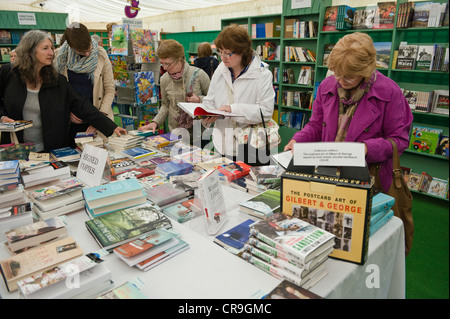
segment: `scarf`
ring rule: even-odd
[[[90,54],[88,57],[82,56],[69,46],[67,42],[63,44],[58,52],[57,59],[56,58],[58,72],[62,73],[66,67],[70,70],[77,73],[88,73],[93,84],[94,82],[94,71],[96,70],[98,61],[98,45],[96,41],[92,41],[92,49]]]
[[[339,99],[339,110],[338,129],[336,137],[335,142],[341,142],[345,141],[346,136],[349,126],[357,107],[359,102],[363,97],[370,89],[376,79],[376,72],[374,72],[368,81],[362,81],[358,88],[356,90],[354,94],[348,99],[347,97],[348,91],[341,86],[339,82],[337,82],[337,88]]]

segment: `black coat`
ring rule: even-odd
[[[47,152],[53,149],[70,146],[69,136],[68,132],[71,112],[91,125],[96,128],[106,136],[112,135],[117,125],[110,119],[100,112],[85,98],[75,92],[63,75],[58,74],[58,77],[51,83],[44,83],[39,92],[39,101],[41,113],[44,147],[45,151]],[[20,78],[18,71],[9,65],[5,65],[0,68],[0,117],[5,115],[15,120],[23,120],[23,109],[27,94],[27,89],[26,85]],[[23,132],[18,131],[17,136],[20,142],[23,142]],[[2,144],[9,138],[9,134],[3,134],[2,139]]]
[[[195,66],[202,69],[207,73],[210,78],[212,78],[212,75],[219,64],[219,61],[215,58],[211,56],[209,57],[196,58],[194,61],[194,66]]]

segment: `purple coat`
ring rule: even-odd
[[[409,146],[409,132],[413,117],[409,106],[401,90],[395,82],[377,71],[377,78],[370,90],[361,100],[356,110],[347,132],[345,141],[354,142],[365,142],[367,150],[366,160],[368,164],[375,163],[381,163],[380,178],[384,191],[387,192],[392,182],[392,145],[386,138],[391,138],[396,142],[400,154]],[[329,142],[335,140],[337,130],[339,101],[337,91],[337,83],[333,75],[323,80],[318,89],[316,98],[313,105],[313,113],[309,121],[302,130],[295,133],[293,139],[297,142]]]

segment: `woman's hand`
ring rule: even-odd
[[[199,103],[201,102],[200,98],[193,93],[191,94],[193,95],[187,95],[185,99],[187,101],[185,102],[194,103]]]
[[[290,140],[288,144],[284,147],[284,151],[292,150],[293,152],[293,146],[296,142],[296,141],[292,139],[293,140]]]
[[[74,114],[71,111],[70,116],[71,123],[72,122],[76,124],[82,124],[83,122],[83,120],[79,118]]]
[[[127,130],[123,128],[118,126],[114,131],[114,132],[116,135],[116,136],[120,137],[122,135],[127,135]]]
[[[203,125],[207,125],[207,126],[213,123],[217,120],[218,117],[216,116],[208,116],[210,117],[206,117],[202,119],[202,123]]]
[[[217,110],[222,111],[223,111],[231,113],[232,111],[231,106],[229,105],[224,105]]]
[[[7,116],[2,116],[1,121],[2,122],[13,122],[16,121],[12,119]]]
[[[89,126],[86,131],[86,133],[95,133],[93,134],[97,133],[97,129],[95,127],[91,126]]]
[[[139,127],[138,130],[141,131],[151,130],[154,134],[158,126],[158,124],[154,121],[144,126]]]

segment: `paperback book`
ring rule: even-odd
[[[247,219],[247,220],[228,230],[222,233],[215,237],[214,242],[220,246],[226,249],[230,252],[236,255],[243,251],[244,245],[248,242],[250,234],[250,225],[254,223],[255,221],[251,219]]]
[[[239,204],[239,209],[240,211],[259,218],[265,219],[272,215],[278,211],[280,207],[280,190],[269,189]]]

